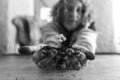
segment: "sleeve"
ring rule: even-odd
[[[62,45],[61,44],[58,40],[56,36],[59,35],[57,27],[54,25],[48,24],[50,25],[45,26],[40,29],[41,31],[41,37],[40,42],[44,44],[45,44],[49,45],[47,46],[52,45],[57,47]]]
[[[97,39],[97,33],[94,31],[90,29],[84,29],[79,32],[76,42],[73,44],[74,47],[77,46],[77,48],[83,49],[87,51],[92,52],[94,55],[95,53],[96,47],[97,47],[96,43]]]

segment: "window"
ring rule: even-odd
[[[41,7],[40,10],[40,19],[43,20],[47,21],[48,22],[52,21],[52,18],[50,14],[51,10],[51,8],[49,7]]]

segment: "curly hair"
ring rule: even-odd
[[[53,21],[58,22],[62,22],[64,18],[63,14],[64,14],[65,7],[66,3],[70,0],[59,0],[57,4],[56,2],[56,4],[53,8],[51,14],[52,18],[53,16]],[[87,21],[88,22],[92,22],[93,20],[92,21],[93,17],[92,14],[92,10],[88,1],[89,0],[77,0],[80,1],[82,4],[82,19],[83,19],[81,23],[81,24],[85,25]]]

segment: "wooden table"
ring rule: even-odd
[[[0,56],[0,80],[120,80],[120,55],[96,55],[96,59],[93,61],[89,61],[86,67],[82,69],[79,71],[60,72],[46,72],[41,70],[34,64],[32,60],[32,56]]]

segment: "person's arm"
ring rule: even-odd
[[[54,25],[52,24],[51,26],[51,24],[47,26],[41,28],[41,41],[40,39],[41,43],[42,43],[52,47],[60,47],[61,46],[61,42],[65,40],[65,37],[61,34],[59,34],[58,28]]]
[[[93,59],[95,58],[96,42],[97,38],[97,33],[94,31],[90,29],[86,29],[88,28],[84,29],[83,29],[79,32],[78,37],[76,41],[73,45],[73,47],[80,49],[81,49],[81,51],[85,52],[86,57],[87,57],[92,60]]]
[[[40,30],[41,34],[39,35],[40,37],[40,43],[35,45],[23,46],[18,49],[19,52],[25,54],[23,53],[28,53],[29,54],[35,52],[39,50],[45,46],[56,47],[60,47],[61,46],[61,42],[65,40],[65,37],[61,34],[58,33],[58,28],[54,25],[50,24],[46,26],[43,26]]]

